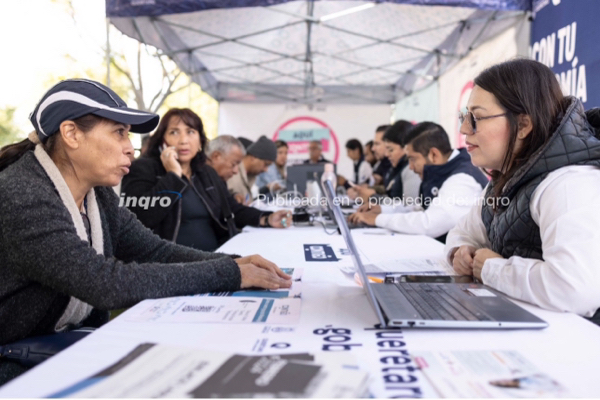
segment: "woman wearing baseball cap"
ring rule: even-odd
[[[229,291],[252,286],[267,288],[289,287],[292,281],[277,266],[257,255],[234,259],[229,255],[203,252],[164,241],[143,226],[131,212],[119,205],[119,199],[112,189],[129,170],[133,150],[128,132],[144,133],[155,129],[159,119],[158,115],[128,108],[115,92],[100,83],[82,79],[61,81],[44,95],[30,117],[35,129],[27,140],[0,149],[0,305],[0,385],[26,370],[27,360],[9,349],[19,347],[19,340],[35,337],[42,341],[51,341],[63,332],[82,326],[98,327],[108,320],[108,310],[130,307],[143,299],[185,295],[215,291]]]

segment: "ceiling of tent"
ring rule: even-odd
[[[466,4],[471,7],[385,3],[362,1],[246,1],[138,0],[107,0],[107,13],[112,24],[128,36],[158,48],[171,57],[205,91],[219,101],[278,103],[287,102],[306,104],[325,103],[391,103],[430,84],[471,50],[524,18],[528,0],[436,0],[448,4]],[[433,0],[396,0],[400,2],[437,3]],[[483,8],[471,8],[476,4]]]

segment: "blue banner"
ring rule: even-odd
[[[600,0],[535,0],[534,5],[534,20],[532,26],[531,45],[529,51],[530,57],[550,67],[555,73],[565,95],[572,95],[579,98],[587,109],[600,106]]]
[[[106,0],[106,16],[112,17],[158,16],[162,15],[192,12],[219,8],[223,9],[245,7],[262,7],[285,3],[294,0]],[[515,11],[524,10],[531,10],[531,0],[384,0],[378,2],[384,2],[430,6],[435,5],[465,7],[493,10],[511,10]]]

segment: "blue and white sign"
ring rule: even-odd
[[[532,41],[529,50],[530,57],[550,67],[555,73],[565,95],[572,95],[579,98],[587,109],[600,106],[600,26],[599,22],[600,10],[600,0],[536,0],[533,5],[534,11],[534,20],[532,26]]]

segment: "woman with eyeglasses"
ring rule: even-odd
[[[119,199],[112,189],[129,171],[133,150],[128,131],[143,133],[152,130],[158,123],[158,115],[128,108],[115,92],[98,82],[76,78],[58,83],[43,96],[30,117],[35,129],[26,140],[0,149],[0,298],[0,385],[25,371],[39,354],[33,350],[61,347],[72,329],[83,326],[97,327],[108,321],[108,311],[130,307],[145,299],[179,296],[215,291],[229,291],[252,286],[269,288],[290,287],[289,277],[273,264],[258,255],[234,259],[228,255],[198,251],[163,240],[144,227],[130,211],[119,205]]]
[[[589,317],[595,315],[600,307],[600,214],[597,209],[600,202],[600,146],[597,120],[587,118],[598,110],[586,114],[579,99],[564,96],[553,72],[542,64],[531,60],[519,59],[492,66],[478,76],[468,102],[467,113],[460,115],[461,133],[465,135],[467,148],[473,164],[490,172],[492,179],[481,202],[448,233],[446,250],[457,274],[473,275],[488,285],[516,298],[547,309],[572,312]]]

